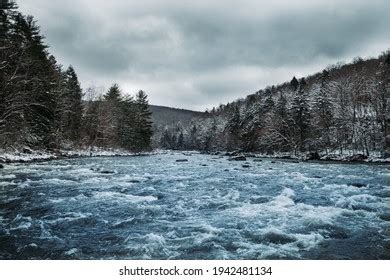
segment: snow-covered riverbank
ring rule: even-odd
[[[17,163],[43,161],[67,158],[90,157],[113,157],[145,155],[149,155],[169,153],[176,153],[185,155],[201,153],[197,151],[181,151],[161,150],[159,149],[148,152],[137,153],[131,152],[121,149],[106,149],[95,147],[86,147],[88,148],[74,149],[63,149],[54,151],[36,150],[32,150],[28,148],[9,150],[4,150],[0,149],[0,163]],[[330,162],[384,163],[390,163],[390,158],[384,158],[379,154],[372,154],[368,157],[360,154],[355,154],[351,152],[342,154],[314,155],[307,154],[293,155],[289,153],[276,153],[271,155],[267,154],[257,153],[223,152],[212,152],[209,154],[224,156],[231,158],[242,156],[246,158],[267,158],[291,161],[307,161]]]
[[[57,159],[77,157],[92,157],[115,156],[135,156],[140,155],[159,154],[165,152],[161,150],[156,150],[149,152],[135,153],[120,149],[105,149],[94,147],[90,147],[82,149],[60,150],[54,151],[36,150],[32,150],[27,148],[10,150],[0,150],[0,163],[31,162],[51,160]]]
[[[212,152],[209,154],[217,155],[221,155],[228,156],[232,159],[237,158],[265,158],[281,160],[292,161],[298,161],[327,162],[340,162],[373,163],[390,163],[390,158],[383,158],[380,153],[373,153],[369,156],[368,156],[350,151],[342,154],[336,153],[331,154],[305,153],[301,153],[296,155],[289,153],[276,153],[272,154],[256,153],[234,152]]]

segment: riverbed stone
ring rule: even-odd
[[[236,157],[232,157],[227,160],[231,161],[246,161],[246,157],[244,156],[234,156]]]

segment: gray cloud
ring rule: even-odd
[[[149,93],[152,103],[164,105],[197,109],[202,109],[243,96],[267,85],[283,82],[295,75],[305,75],[341,60],[349,60],[358,55],[375,56],[390,46],[389,19],[390,2],[386,0],[358,1],[347,0],[341,1],[332,0],[314,1],[304,0],[248,1],[208,1],[204,0],[194,1],[173,0],[159,1],[146,0],[136,1],[71,0],[67,1],[45,0],[22,0],[19,4],[23,12],[35,15],[41,26],[53,53],[61,63],[74,65],[84,86],[94,83],[108,87],[113,82],[119,82],[125,91],[133,92],[142,87]]]

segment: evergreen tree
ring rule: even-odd
[[[65,139],[74,141],[78,141],[80,136],[81,131],[82,111],[82,90],[79,83],[77,75],[73,67],[69,66],[64,75],[64,87],[61,93],[60,100],[58,107],[59,114],[61,115],[61,126],[62,134]]]
[[[52,63],[48,56],[47,47],[43,42],[43,36],[41,36],[39,28],[34,20],[31,16],[25,17],[18,13],[15,17],[14,30],[12,40],[14,41],[15,51],[19,53],[18,60],[14,66],[13,76],[9,78],[9,88],[6,100],[7,106],[12,117],[7,122],[13,126],[9,128],[9,140],[30,145],[41,145],[48,146],[53,140],[53,130],[55,122],[55,101],[54,90],[56,86]]]
[[[137,150],[146,150],[150,149],[151,145],[151,138],[153,134],[151,118],[151,113],[149,109],[148,101],[146,93],[141,90],[136,94],[136,98],[135,102],[136,106],[136,142],[135,146]]]
[[[299,85],[299,83],[295,76],[294,76],[290,83],[290,85],[292,89],[294,92],[298,89]]]
[[[121,91],[118,84],[116,83],[114,83],[109,89],[107,93],[104,95],[104,99],[109,102],[116,102],[114,103],[120,102],[121,98]]]
[[[122,106],[122,102],[121,91],[118,85],[116,83],[111,86],[107,92],[103,97],[104,100],[102,113],[100,116],[99,122],[101,123],[102,129],[102,134],[103,138],[101,140],[102,145],[109,147],[120,147],[120,139],[119,124],[121,116]]]
[[[120,115],[118,121],[118,132],[119,136],[120,146],[129,150],[135,150],[136,148],[135,144],[136,140],[136,131],[135,127],[136,121],[136,106],[133,97],[126,97],[121,103],[121,110]]]

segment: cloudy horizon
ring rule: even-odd
[[[302,77],[319,71],[328,65],[341,61],[349,62],[355,57],[375,57],[390,47],[389,18],[390,1],[381,0],[363,1],[313,1],[305,0],[287,1],[278,0],[271,3],[264,1],[192,1],[169,0],[163,1],[145,0],[141,2],[121,0],[108,1],[96,0],[70,0],[66,2],[55,0],[25,0],[16,2],[24,14],[32,14],[38,22],[51,52],[63,66],[73,65],[84,89],[92,85],[108,88],[113,82],[118,83],[124,92],[132,94],[141,88],[149,94],[150,104],[197,110],[202,110],[243,97],[269,85],[279,84],[289,80],[294,76]]]

